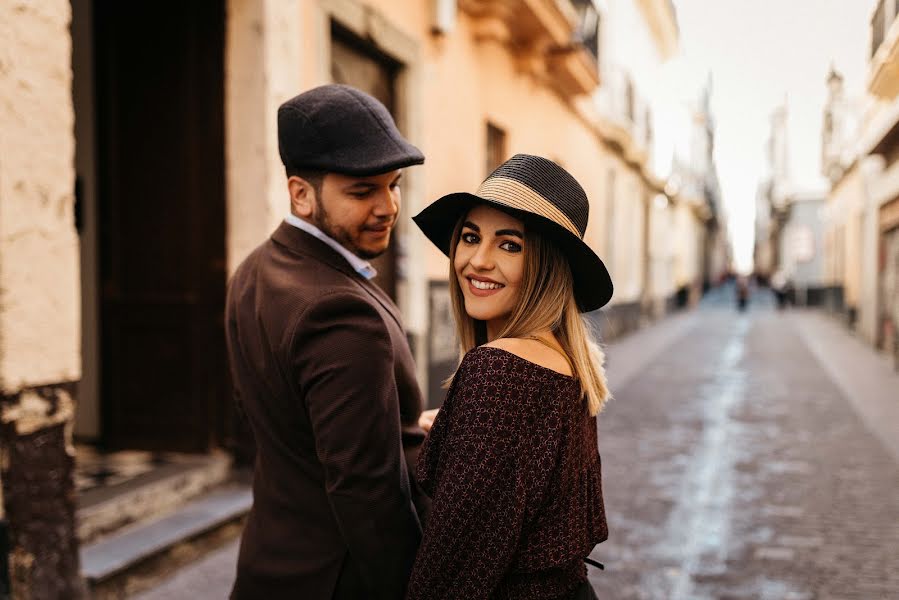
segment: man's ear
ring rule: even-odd
[[[308,218],[312,217],[314,210],[316,200],[314,187],[307,181],[297,176],[290,176],[287,181],[291,204],[291,211],[299,217]]]

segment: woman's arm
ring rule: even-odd
[[[507,570],[518,544],[525,507],[525,497],[514,448],[516,442],[510,438],[485,433],[457,435],[447,441],[441,455],[438,477],[428,521],[410,580],[407,599],[469,599],[488,598]]]

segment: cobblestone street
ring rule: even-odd
[[[600,599],[749,599],[806,600],[899,598],[899,449],[884,442],[898,437],[899,375],[827,317],[795,311],[776,312],[763,296],[754,298],[747,313],[737,313],[725,290],[711,295],[698,310],[664,320],[609,347],[609,374],[615,397],[601,417],[600,446],[604,469],[604,492],[610,527],[610,540],[597,547],[592,556],[606,565],[605,572],[590,568],[592,582]],[[143,600],[226,597],[234,573],[235,542],[141,596]],[[872,396],[861,404],[842,390],[853,389],[852,377],[866,378],[857,388]]]
[[[895,457],[868,428],[811,350],[799,330],[799,315],[789,312],[779,313],[760,301],[740,316],[729,303],[710,301],[702,307],[674,341],[620,388],[613,387],[617,397],[601,417],[600,446],[604,461],[604,494],[610,522],[610,540],[594,550],[594,557],[606,564],[606,572],[590,571],[599,598],[630,599],[864,599],[899,598],[899,466]],[[899,404],[899,379],[884,369],[880,386],[892,385],[891,400]],[[615,347],[610,350],[610,374],[615,379]],[[853,369],[852,359],[837,368]]]

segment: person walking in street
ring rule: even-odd
[[[748,302],[750,290],[749,287],[749,280],[747,276],[741,274],[736,277],[735,288],[735,293],[738,311],[743,312],[746,310]]]
[[[602,261],[584,242],[589,206],[585,191],[567,171],[543,157],[518,154],[496,169],[475,192],[444,195],[413,219],[429,239],[450,258],[450,292],[463,356],[422,450],[417,475],[433,502],[408,588],[408,600],[508,598],[542,600],[596,597],[587,579],[585,561],[595,545],[608,537],[603,501],[596,416],[609,396],[601,351],[591,339],[581,313],[600,308],[610,300],[614,286]]]
[[[257,447],[253,487],[254,502],[242,536],[232,599],[395,599],[403,597],[421,535],[421,517],[428,503],[411,474],[425,433],[418,425],[422,402],[412,358],[396,305],[371,280],[376,273],[368,261],[386,251],[400,209],[402,168],[424,163],[423,153],[402,137],[386,108],[373,97],[346,85],[327,85],[307,91],[284,103],[278,110],[278,149],[286,170],[290,212],[274,233],[242,262],[229,283],[226,306],[226,338],[236,398],[249,421]]]

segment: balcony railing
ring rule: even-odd
[[[595,60],[599,65],[599,59],[601,32],[601,17],[592,0],[571,0],[578,14],[578,25],[574,36],[575,40],[585,47]]]
[[[475,39],[498,41],[505,44],[513,51],[520,66],[551,85],[562,95],[569,98],[592,93],[599,84],[599,71],[596,61],[599,49],[597,38],[593,52],[586,47],[584,37],[588,23],[583,23],[582,16],[595,8],[590,1],[590,8],[570,0],[459,0],[458,7],[473,19]]]

